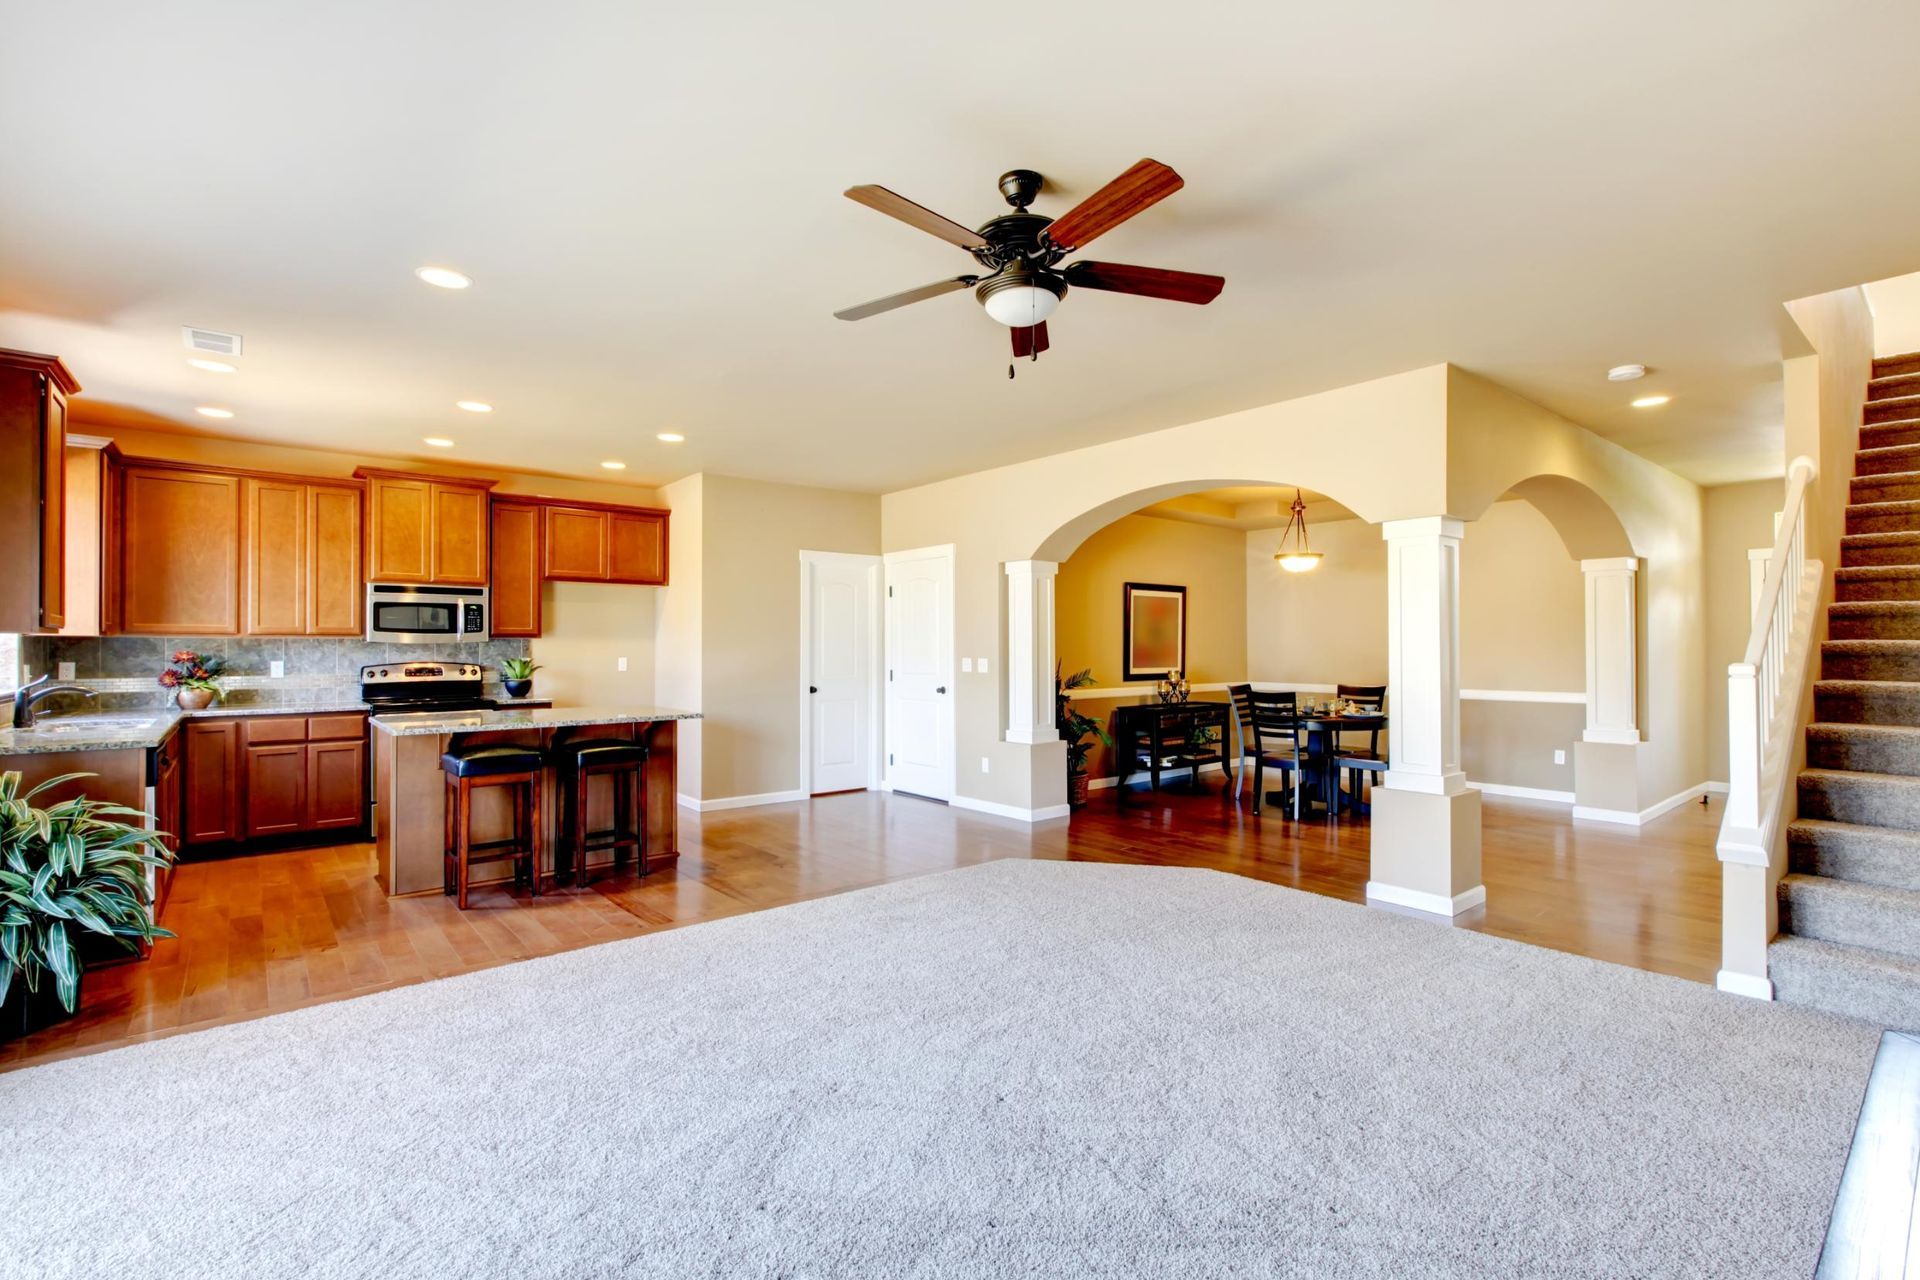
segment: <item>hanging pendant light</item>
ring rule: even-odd
[[[1274,558],[1283,570],[1292,573],[1302,573],[1317,568],[1324,554],[1309,549],[1304,503],[1300,490],[1296,487],[1296,496],[1292,503],[1290,520],[1284,531]],[[1289,538],[1293,539],[1293,547],[1289,549]]]

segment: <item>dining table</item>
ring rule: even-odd
[[[1319,762],[1310,779],[1301,780],[1311,788],[1306,794],[1308,806],[1303,809],[1303,815],[1316,803],[1322,805],[1325,816],[1332,817],[1348,809],[1362,815],[1370,813],[1370,804],[1341,793],[1339,786],[1339,771],[1334,763],[1339,753],[1341,736],[1348,733],[1378,734],[1388,729],[1388,716],[1380,712],[1359,712],[1337,713],[1325,710],[1302,709],[1294,719],[1307,735],[1307,757]],[[1285,804],[1284,792],[1268,792],[1265,798],[1268,803]]]

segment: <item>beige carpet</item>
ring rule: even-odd
[[[0,1076],[7,1176],[0,1180],[0,1274],[11,1276],[1438,1276],[1785,1276],[1811,1273],[1876,1042],[1866,1026],[1207,871],[1003,861]]]

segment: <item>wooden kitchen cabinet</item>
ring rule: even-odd
[[[80,391],[78,383],[57,357],[0,349],[0,560],[8,569],[0,578],[0,630],[20,633],[57,629],[64,625],[65,460],[67,397]]]
[[[250,839],[292,834],[304,828],[307,815],[307,747],[304,742],[255,744],[248,742],[245,761],[245,836]]]
[[[182,787],[184,734],[176,731],[153,750],[151,764],[153,796],[152,814],[154,829],[162,833],[164,846],[177,857],[182,847]],[[157,921],[164,908],[175,868],[170,864],[154,870],[152,877],[152,914]]]
[[[115,545],[117,608],[108,611],[117,617],[118,629],[130,634],[179,635],[238,635],[241,621],[242,494],[238,475],[151,462],[124,465],[117,480],[117,527],[109,533]]]
[[[183,815],[182,844],[188,846],[224,843],[241,837],[241,816],[239,810],[240,740],[238,720],[190,719],[179,730],[184,740],[182,790]]]
[[[245,569],[243,587],[245,633],[260,635],[320,635],[354,636],[361,633],[362,587],[361,487],[319,484],[296,479],[247,476],[242,479]]]
[[[472,586],[488,585],[488,493],[494,482],[361,468],[353,474],[367,482],[367,573],[369,581]]]
[[[542,579],[544,554],[543,511],[539,504],[495,499],[491,506],[491,633],[495,638],[538,637],[542,634]]]
[[[364,820],[366,792],[366,745],[363,739],[331,742],[310,742],[306,747],[306,798],[305,829],[311,831],[351,830],[359,828]]]
[[[667,511],[596,504],[550,503],[544,507],[544,575],[551,580],[663,585],[667,582]]]

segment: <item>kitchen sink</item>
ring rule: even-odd
[[[68,736],[79,734],[94,736],[151,728],[158,718],[152,716],[132,717],[108,716],[75,716],[50,718],[37,723],[29,729],[15,731],[22,733]]]

